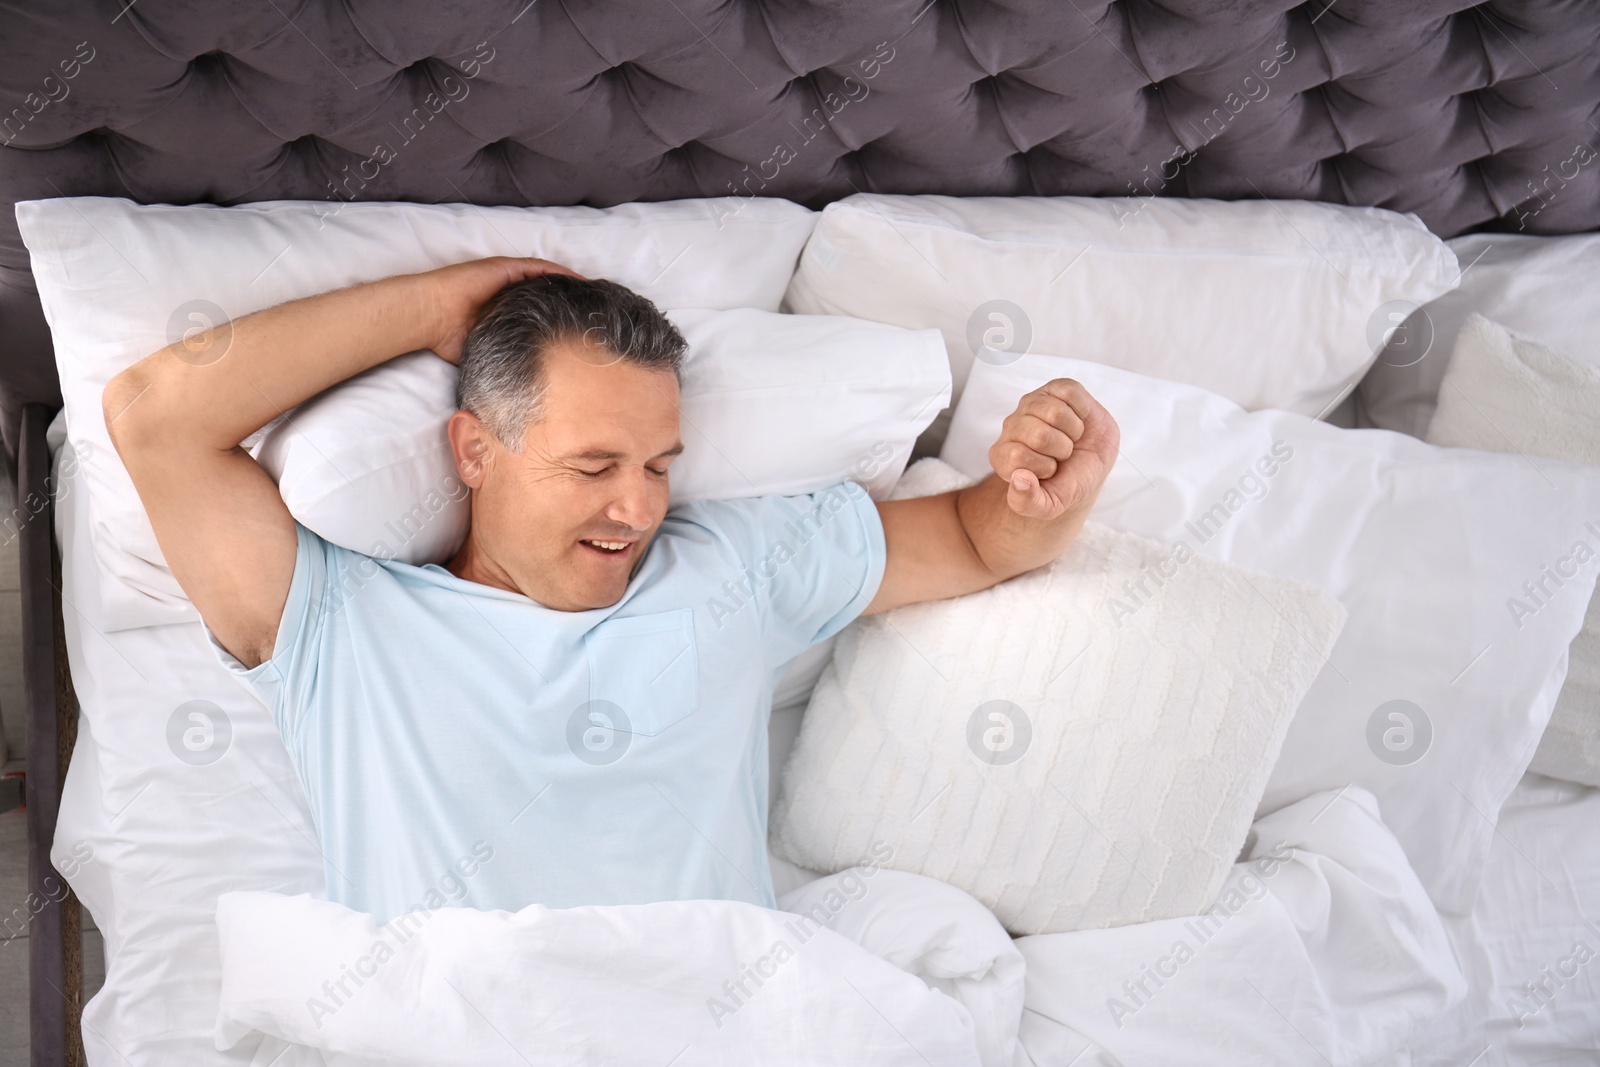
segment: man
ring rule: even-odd
[[[997,474],[961,492],[877,505],[852,481],[809,495],[668,506],[669,466],[681,451],[678,368],[685,341],[652,303],[612,282],[586,279],[545,260],[496,257],[360,285],[272,307],[151,355],[112,379],[104,393],[105,418],[175,577],[197,607],[219,656],[267,702],[305,787],[325,855],[330,898],[384,919],[446,900],[488,910],[718,897],[775,906],[766,856],[767,716],[774,680],[791,658],[863,614],[978,591],[1055,559],[1077,535],[1118,450],[1117,425],[1077,382],[1061,378],[1023,397],[989,454]],[[446,566],[382,562],[324,541],[293,520],[272,480],[239,443],[279,413],[392,356],[424,348],[461,367],[458,410],[447,435],[471,504],[466,541]],[[708,608],[731,581],[750,595],[732,615]]]

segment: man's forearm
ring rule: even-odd
[[[139,361],[114,378],[107,391],[107,419],[115,434],[122,422],[179,429],[189,440],[226,451],[286,410],[333,385],[397,355],[429,346],[436,329],[424,274],[397,276],[285,303],[221,325],[185,343],[178,342]]]
[[[956,512],[978,557],[996,579],[1002,581],[1044,565],[1059,557],[1077,538],[1091,510],[1095,497],[1066,509],[1054,520],[1027,518],[1017,514],[1007,503],[1007,484],[993,473],[982,481],[958,492],[956,502]]]
[[[1078,538],[1120,448],[1120,432],[1111,416],[1076,380],[1055,378],[1021,397],[1016,411],[1006,418],[988,457],[994,473],[964,490],[878,503],[888,555],[883,577],[864,614],[882,613],[903,605],[960,596],[987,588],[1054,561]]]

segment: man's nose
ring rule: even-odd
[[[641,467],[624,474],[617,487],[618,492],[607,507],[606,514],[608,518],[637,532],[647,529],[656,521],[660,497],[664,495],[662,488],[656,482],[657,477]]]

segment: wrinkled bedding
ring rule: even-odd
[[[859,1063],[864,1049],[878,1062],[1016,1064],[1445,1064],[1491,1049],[1483,1064],[1529,1062],[1542,1053],[1594,1046],[1594,979],[1583,969],[1519,1024],[1503,1007],[1518,982],[1569,956],[1580,918],[1600,907],[1600,849],[1589,844],[1599,791],[1548,786],[1507,809],[1533,839],[1496,847],[1497,867],[1468,921],[1441,924],[1368,792],[1355,788],[1321,793],[1260,819],[1211,916],[1009,940],[983,906],[952,886],[888,870],[809,881],[785,871],[784,914],[721,901],[496,914],[441,908],[376,975],[315,1026],[308,1001],[373,951],[371,920],[327,902],[309,814],[270,720],[215,684],[233,682],[179,649],[196,635],[189,624],[106,633],[95,626],[82,497],[66,478],[58,508],[69,652],[83,716],[52,855],[106,935],[106,983],[83,1011],[90,1064],[294,1064],[678,1062]],[[229,707],[232,759],[208,766],[174,758],[165,737],[174,702],[151,700],[154,668],[183,680],[183,701],[212,699]],[[115,797],[102,779],[95,722],[115,722],[152,742],[122,753],[126,774]],[[773,945],[820,902],[828,925],[779,965]],[[763,963],[775,976],[735,1007],[724,985]],[[1517,868],[1529,853],[1561,888]],[[466,1006],[439,995],[447,978],[469,997]],[[713,999],[736,1009],[713,1019]]]
[[[1108,1063],[1285,1064],[1316,1056],[1334,1065],[1361,1064],[1394,1052],[1421,1026],[1465,996],[1467,987],[1440,920],[1366,791],[1354,788],[1310,798],[1258,821],[1247,857],[1235,866],[1218,904],[1202,916],[1112,929],[1010,939],[990,913],[964,892],[928,878],[872,866],[853,868],[791,891],[779,913],[735,902],[701,901],[557,910],[533,906],[513,914],[448,908],[410,914],[379,928],[369,917],[309,896],[235,891],[219,899],[222,986],[217,1043],[226,1047],[257,1031],[267,1036],[256,1056],[277,1056],[283,1041],[322,1050],[329,1065],[641,1062],[676,1053],[675,1064],[738,1062],[1009,1065],[1071,1062],[1091,1041]]]

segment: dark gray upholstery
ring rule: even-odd
[[[438,0],[190,4],[163,0],[11,3],[1,22],[6,59],[0,66],[0,332],[5,440],[12,442],[19,403],[57,397],[48,341],[9,204],[24,198],[96,194],[170,203],[347,198],[544,205],[669,199],[749,192],[819,206],[853,192],[1307,198],[1412,210],[1445,237],[1483,226],[1562,234],[1600,226],[1600,22],[1597,0],[1506,0],[1472,6],[1460,0],[1065,0],[710,3],[706,0],[520,0],[476,4]]]

